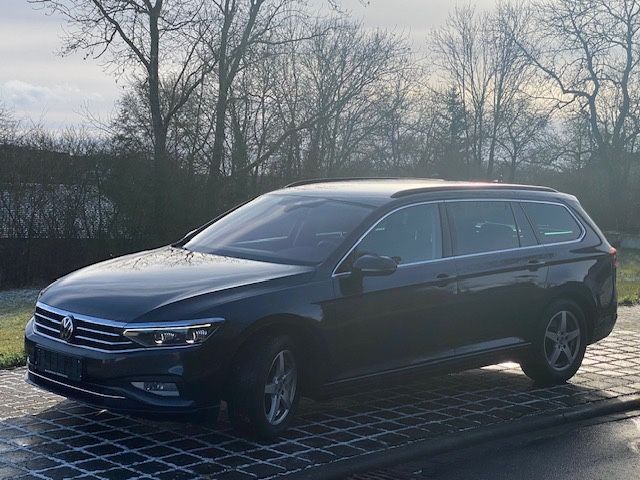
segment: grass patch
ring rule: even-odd
[[[618,258],[620,265],[618,271],[617,283],[618,289],[618,300],[620,304],[625,305],[635,304],[640,302],[640,250],[628,249],[620,249]]]
[[[37,289],[21,289],[19,290],[9,290],[0,292],[0,369],[11,368],[17,366],[24,365],[26,360],[24,352],[23,338],[24,328],[33,313],[34,306],[38,291]]]

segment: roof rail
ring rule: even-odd
[[[488,183],[473,185],[475,184],[470,183],[467,185],[454,184],[450,185],[441,185],[415,188],[399,191],[390,196],[393,198],[399,198],[417,194],[439,191],[472,190],[518,190],[529,191],[552,192],[557,193],[558,191],[550,187],[527,185]]]
[[[325,178],[309,179],[296,181],[286,185],[284,188],[288,188],[319,183],[336,182],[340,182],[365,180],[398,180],[407,179],[407,177],[339,177],[335,178]]]

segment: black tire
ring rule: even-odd
[[[290,337],[285,335],[259,337],[243,349],[236,364],[232,370],[232,376],[230,382],[230,393],[227,403],[229,419],[236,430],[245,435],[255,435],[264,439],[274,439],[281,435],[289,426],[297,408],[300,399],[301,371],[301,366],[297,352],[296,346]],[[274,364],[281,352],[290,352],[286,355],[289,361],[293,360],[296,369],[293,399],[289,401],[288,412],[276,423],[269,421],[267,409],[271,406],[272,400],[265,394],[265,388]]]
[[[192,423],[200,425],[204,424],[209,427],[213,428],[217,426],[219,420],[220,406],[220,402],[216,402],[216,404],[188,415],[188,420]]]
[[[587,322],[583,311],[575,302],[568,300],[559,300],[553,302],[545,311],[535,328],[534,335],[529,353],[520,363],[523,372],[536,383],[543,385],[552,385],[564,383],[575,375],[582,363],[585,354],[587,342]],[[575,334],[575,328],[566,326],[565,330],[573,329],[565,334],[558,335],[559,329],[554,331],[556,325],[565,318],[565,325],[574,324],[579,328],[579,333],[575,339],[567,340]],[[555,334],[556,339],[547,337],[548,333],[552,338]],[[575,340],[579,340],[579,344],[574,344]],[[556,364],[551,363],[556,357]],[[561,351],[555,358],[557,350]],[[560,344],[564,348],[557,348]]]

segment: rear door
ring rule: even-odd
[[[458,278],[458,324],[452,340],[455,346],[456,355],[465,355],[517,345],[525,342],[527,327],[544,297],[547,272],[545,247],[539,246],[531,227],[517,202],[475,199],[471,201],[451,201],[446,203]]]

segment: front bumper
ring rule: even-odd
[[[198,410],[216,408],[222,395],[227,365],[224,359],[215,354],[215,347],[208,343],[192,348],[170,348],[131,352],[102,352],[64,343],[36,333],[33,328],[33,321],[29,321],[25,331],[25,349],[27,356],[27,367],[26,380],[32,384],[49,391],[84,403],[114,411],[138,414],[190,413]],[[82,359],[82,376],[79,382],[37,368],[34,362],[35,347]],[[177,384],[178,396],[168,397],[145,391],[133,386],[131,382],[169,382]]]

